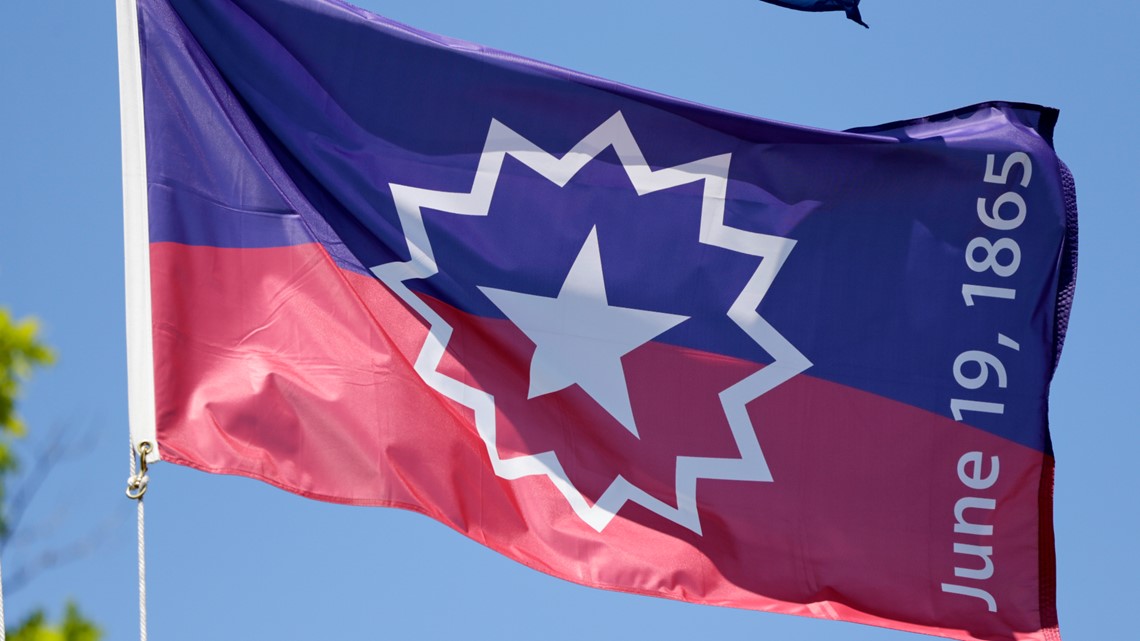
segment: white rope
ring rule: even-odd
[[[127,496],[137,501],[138,574],[139,586],[139,619],[140,641],[147,641],[146,575],[145,560],[145,520],[143,496],[146,492],[148,480],[146,458],[152,447],[148,442],[141,443],[137,455],[140,467],[136,468],[136,451],[132,440],[130,451],[130,476],[128,480]],[[4,641],[1,635],[0,641]]]
[[[4,612],[3,594],[2,575],[2,569],[0,569],[0,641],[5,641],[6,635]]]
[[[147,623],[146,590],[145,547],[144,522],[144,504],[141,497],[137,502],[138,538],[138,565],[139,587],[139,611],[140,641],[147,641]],[[3,636],[0,634],[0,641],[4,641]]]

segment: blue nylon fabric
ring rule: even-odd
[[[762,315],[815,364],[806,373],[949,416],[951,397],[1003,401],[1005,415],[969,414],[970,424],[1047,452],[1046,397],[1058,336],[1055,306],[1066,220],[1059,166],[1049,138],[1055,111],[1030,105],[989,103],[936,117],[849,132],[830,132],[766,121],[688,103],[403,27],[342,3],[323,0],[140,0],[148,45],[184,49],[180,65],[145,56],[148,133],[163,140],[148,160],[152,183],[179,193],[163,199],[214,204],[153,211],[151,240],[230,247],[266,247],[320,241],[344,268],[358,270],[409,257],[388,185],[399,184],[444,191],[469,192],[492,117],[554,155],[560,155],[620,110],[651,167],[667,167],[725,153],[733,154],[725,213],[728,226],[795,239],[797,244],[760,308]],[[564,189],[553,185],[516,161],[507,159],[487,217],[424,212],[442,273],[411,287],[473,314],[503,318],[477,285],[554,296],[590,229],[597,227],[610,304],[691,316],[656,340],[766,364],[772,359],[724,315],[761,259],[698,243],[700,183],[637,196],[612,149],[591,161]],[[988,153],[1001,160],[1018,150],[1034,157],[1033,183],[1022,191],[1031,217],[1016,231],[1021,267],[1009,278],[970,272],[963,255],[972,238],[1001,236],[983,225],[975,211],[978,197],[993,200],[1007,188],[982,182]],[[1008,371],[1008,389],[966,392],[954,382],[953,362],[967,349],[999,354]],[[965,306],[960,288],[967,283],[1014,288],[1018,299]],[[1016,358],[996,345],[998,331],[1021,342]],[[207,129],[191,120],[204,114],[228,124]]]
[[[140,29],[150,37],[142,38],[144,60],[143,77],[148,157],[148,195],[152,212],[162,212],[150,218],[151,242],[172,241],[198,245],[269,247],[313,241],[281,187],[289,180],[274,168],[278,165],[249,119],[242,104],[216,72],[210,59],[193,40],[185,37],[181,21],[163,5],[140,4]]]
[[[849,19],[867,28],[869,26],[863,22],[859,9],[860,0],[762,0],[763,2],[797,10],[814,12],[833,11],[844,11]]]

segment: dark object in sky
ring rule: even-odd
[[[817,12],[828,11],[844,11],[849,19],[869,29],[869,25],[862,20],[858,6],[861,0],[762,0],[762,1],[796,10]]]

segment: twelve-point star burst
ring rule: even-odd
[[[536,346],[530,369],[529,399],[562,390],[576,383],[634,436],[638,436],[621,359],[625,355],[687,319],[686,316],[614,306],[608,304],[596,227],[588,236],[555,298],[484,287],[479,288]]]
[[[696,496],[698,479],[769,482],[773,480],[746,405],[811,367],[811,362],[756,311],[797,241],[731,227],[724,223],[731,153],[702,158],[680,165],[653,169],[646,160],[622,114],[618,111],[560,156],[553,155],[498,121],[492,119],[470,191],[445,192],[394,183],[390,185],[410,258],[373,266],[371,272],[427,323],[428,333],[414,363],[416,373],[436,392],[474,411],[474,424],[496,476],[510,481],[533,476],[547,476],[577,515],[593,529],[601,533],[627,502],[634,502],[699,535],[702,531]],[[699,233],[693,241],[761,259],[756,269],[725,314],[773,358],[773,363],[721,390],[718,396],[739,454],[726,457],[677,456],[674,504],[657,498],[619,475],[595,502],[590,502],[572,483],[554,451],[503,457],[499,451],[495,397],[439,370],[454,329],[407,284],[440,274],[434,246],[424,222],[424,211],[488,217],[505,160],[510,157],[559,187],[565,187],[598,153],[612,148],[639,196],[697,182],[702,186]],[[632,433],[636,433],[620,358],[685,318],[608,305],[596,233],[591,233],[556,298],[490,289],[483,290],[537,346],[532,361],[531,397],[577,384]]]

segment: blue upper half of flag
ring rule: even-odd
[[[250,249],[320,242],[342,268],[368,274],[372,267],[412,259],[411,232],[397,210],[394,190],[406,188],[458,194],[471,193],[499,126],[552,158],[562,158],[602,125],[619,117],[648,170],[659,171],[725,157],[727,173],[721,204],[724,228],[791,241],[787,257],[760,256],[702,240],[707,194],[703,179],[648,192],[630,179],[630,161],[615,144],[596,150],[563,185],[524,163],[526,150],[517,145],[501,162],[485,215],[467,215],[426,207],[420,213],[439,273],[408,283],[415,291],[474,315],[504,317],[480,287],[554,297],[590,233],[596,232],[609,304],[686,317],[655,340],[770,365],[774,357],[728,314],[765,261],[783,260],[757,312],[813,364],[806,373],[949,416],[955,398],[966,422],[1042,451],[1050,449],[1045,424],[1047,393],[1068,310],[1055,303],[1071,282],[1072,226],[1060,164],[1050,145],[1056,111],[1031,105],[992,102],[933,117],[846,132],[831,132],[773,122],[712,109],[404,27],[348,5],[326,0],[141,0],[151,241]],[[1002,403],[1004,412],[971,411],[969,403]],[[1000,361],[1000,375],[982,352]]]

